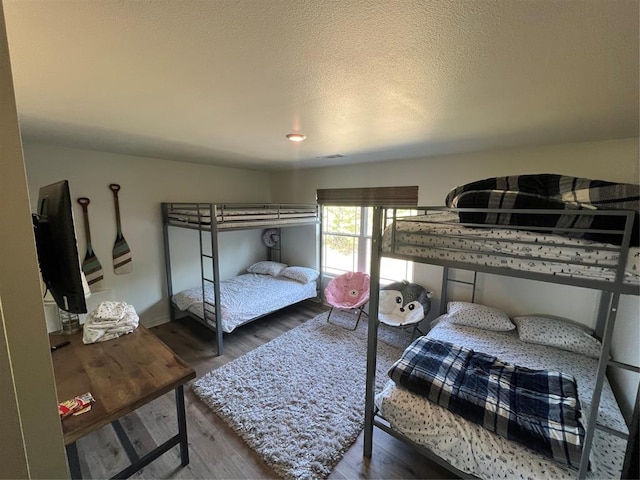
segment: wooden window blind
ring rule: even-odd
[[[418,206],[418,186],[396,186],[394,187],[349,188],[337,189],[317,189],[317,203],[324,205],[347,206],[374,206],[403,207]]]

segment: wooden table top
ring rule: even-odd
[[[89,412],[76,416],[70,416],[62,419],[65,446],[71,444],[83,436],[104,426],[164,394],[173,390],[196,376],[196,372],[144,326],[139,326],[133,333],[108,341],[85,345],[82,341],[82,331],[72,335],[49,334],[51,346],[70,340],[69,345],[51,352],[59,402],[89,392],[93,395],[95,402]]]

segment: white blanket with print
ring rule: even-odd
[[[83,343],[88,344],[110,340],[132,332],[138,327],[139,322],[139,318],[133,306],[123,302],[118,302],[106,301],[100,303],[97,308],[87,315],[83,328]]]

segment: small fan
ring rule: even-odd
[[[279,230],[275,228],[272,228],[264,230],[262,238],[264,245],[271,248],[277,245],[280,239]]]

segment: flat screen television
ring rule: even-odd
[[[78,253],[68,180],[64,180],[40,188],[37,206],[37,212],[32,216],[39,264],[44,283],[60,309],[72,313],[86,313],[87,309],[85,297],[85,285],[83,281]]]

